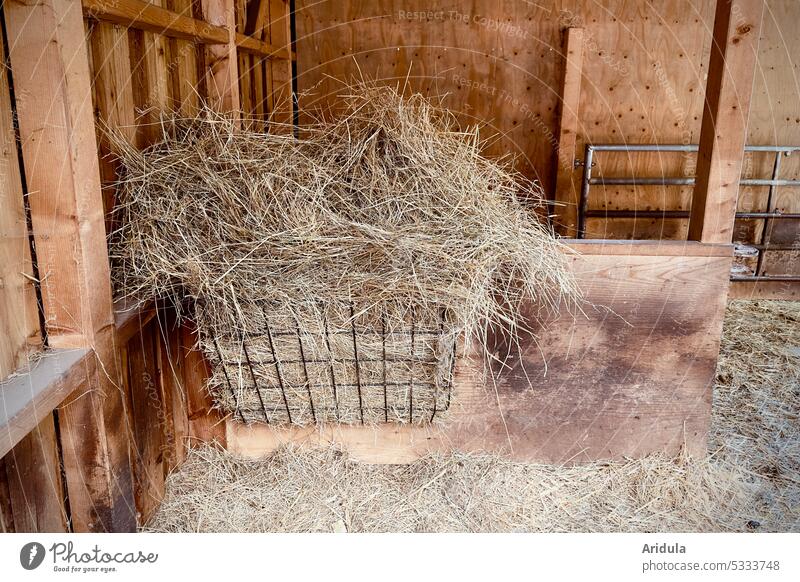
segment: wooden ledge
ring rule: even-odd
[[[157,310],[156,306],[154,302],[148,302],[147,304],[138,306],[122,301],[117,301],[114,305],[114,309],[116,333],[116,341],[118,345],[123,345],[135,335],[150,321],[155,317]]]
[[[725,258],[733,256],[733,244],[710,244],[693,241],[663,240],[622,240],[600,239],[560,239],[579,254],[588,255],[656,256],[721,257]]]
[[[23,373],[12,377],[0,384],[0,457],[4,456],[49,414],[66,399],[69,394],[86,379],[89,361],[95,355],[91,349],[52,349],[44,352],[39,361],[34,364],[28,373]]]

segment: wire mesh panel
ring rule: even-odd
[[[201,333],[201,346],[212,366],[209,388],[219,407],[241,421],[304,425],[319,422],[337,422],[349,424],[367,424],[393,422],[418,424],[432,422],[449,408],[455,356],[456,334],[451,329],[445,309],[425,310],[424,315],[409,307],[399,319],[395,310],[389,317],[384,305],[362,310],[350,305],[326,311],[318,317],[300,319],[296,314],[276,313],[263,307],[243,318],[241,328],[234,333],[210,322],[199,309],[198,326]]]

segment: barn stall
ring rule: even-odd
[[[798,126],[791,26],[800,15],[792,2],[669,2],[654,8],[628,3],[455,3],[432,10],[422,2],[287,2],[276,0],[186,2],[11,0],[3,4],[3,47],[8,67],[2,76],[4,167],[3,197],[2,390],[5,406],[0,433],[0,513],[5,531],[131,531],[151,520],[165,495],[167,479],[196,448],[212,443],[242,457],[262,457],[288,444],[335,444],[358,462],[396,464],[450,451],[497,454],[514,462],[574,464],[684,453],[702,457],[708,447],[716,367],[727,297],[793,299],[798,289],[796,154]],[[552,224],[570,250],[569,265],[586,306],[577,314],[566,306],[532,337],[521,339],[516,360],[488,379],[477,372],[482,364],[468,354],[455,362],[450,419],[444,424],[384,423],[271,426],[220,413],[206,389],[212,365],[197,346],[196,328],[165,304],[131,306],[113,299],[108,245],[118,194],[119,163],[104,127],[117,128],[128,142],[142,149],[163,139],[159,115],[166,110],[191,118],[207,105],[249,132],[308,125],[316,108],[335,103],[344,79],[365,78],[435,97],[465,125],[480,123],[487,157],[515,154],[519,171],[539,182],[552,206]]]

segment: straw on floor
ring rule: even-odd
[[[344,90],[335,118],[302,129],[300,140],[284,132],[258,133],[236,129],[228,119],[206,112],[198,119],[164,121],[162,142],[141,152],[110,131],[122,164],[116,232],[110,238],[117,294],[140,302],[170,296],[177,305],[192,300],[202,348],[214,367],[209,386],[220,407],[245,422],[428,422],[447,407],[454,346],[460,336],[482,340],[489,326],[500,325],[520,333],[519,302],[533,301],[545,309],[577,294],[559,243],[533,210],[542,205],[541,189],[504,162],[483,158],[477,129],[460,129],[451,114],[419,95],[403,96],[393,88],[362,83]]]
[[[166,498],[145,531],[268,531],[283,532],[309,531],[434,532],[457,531],[800,531],[800,302],[732,302],[726,316],[713,413],[710,455],[707,459],[675,458],[653,455],[642,459],[565,467],[510,462],[496,456],[453,454],[431,456],[404,467],[357,464],[335,449],[285,449],[262,461],[245,460],[209,447],[195,449],[183,466],[168,479]]]

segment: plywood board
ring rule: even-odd
[[[257,457],[286,442],[314,443],[335,442],[347,448],[356,458],[372,462],[407,462],[428,452],[451,449],[500,453],[519,460],[563,463],[636,456],[658,451],[675,453],[684,447],[695,454],[704,452],[711,407],[711,398],[731,257],[731,247],[656,242],[625,244],[602,243],[574,245],[583,254],[572,258],[572,267],[584,293],[583,313],[566,309],[537,330],[539,341],[521,337],[521,351],[507,350],[507,340],[498,335],[493,346],[506,365],[484,381],[482,360],[474,353],[459,363],[449,423],[436,427],[383,426],[282,429],[227,421],[228,449]]]

